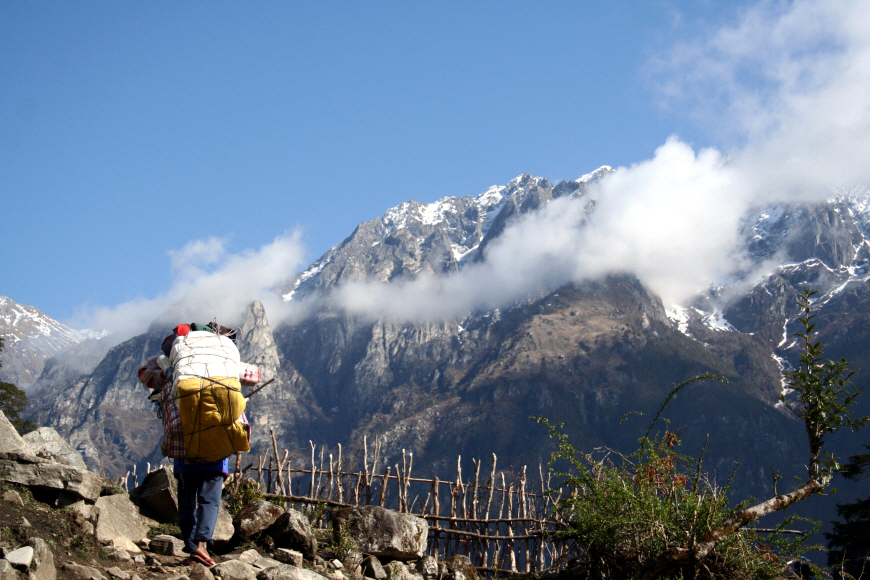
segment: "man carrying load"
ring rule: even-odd
[[[161,452],[174,459],[174,473],[178,483],[179,521],[189,565],[196,562],[209,566],[215,564],[209,553],[220,506],[224,480],[229,475],[228,456],[234,453],[249,450],[250,426],[244,414],[246,402],[241,390],[241,384],[253,385],[259,382],[259,369],[242,363],[235,342],[236,332],[213,323],[207,324],[176,325],[173,333],[163,341],[162,355],[148,359],[139,369],[139,381],[155,391],[150,398],[158,402],[164,430]]]

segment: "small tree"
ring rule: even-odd
[[[37,425],[33,421],[21,419],[21,415],[26,408],[28,401],[26,394],[11,383],[0,382],[0,409],[20,434],[24,434],[37,428]],[[3,338],[0,336],[0,351],[3,351]],[[0,362],[0,368],[2,368],[2,362]]]

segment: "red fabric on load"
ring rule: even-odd
[[[186,324],[181,324],[174,327],[174,331],[177,336],[187,336],[190,332],[190,326]]]
[[[244,386],[254,386],[260,382],[260,369],[256,366],[245,363],[240,363],[239,368],[239,375],[240,383]]]

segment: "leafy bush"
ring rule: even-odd
[[[263,499],[264,496],[257,482],[248,478],[234,479],[224,488],[223,498],[226,503],[228,513],[234,518],[238,515],[245,506],[256,500]]]
[[[561,480],[559,489],[550,491],[557,497],[555,516],[564,526],[554,534],[554,539],[572,542],[589,579],[637,578],[655,558],[674,546],[689,549],[702,541],[708,533],[723,524],[732,513],[727,494],[727,487],[721,488],[709,481],[702,469],[701,463],[677,452],[679,441],[679,434],[666,428],[656,439],[640,437],[638,450],[627,456],[603,448],[589,454],[579,453],[569,442],[558,426],[542,418],[536,418],[560,444],[552,459],[568,461],[573,469],[556,474]],[[772,533],[763,539],[751,530],[747,533],[734,534],[717,546],[702,565],[689,561],[671,567],[672,577],[701,578],[781,578],[785,567],[783,556],[797,552],[799,547],[793,539],[787,546],[783,534]],[[781,530],[793,520],[788,520],[780,526]]]

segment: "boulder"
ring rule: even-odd
[[[19,576],[17,572],[12,565],[8,561],[4,559],[0,559],[0,580],[19,580]]]
[[[384,568],[385,573],[388,580],[411,580],[411,575],[406,565],[399,561],[394,560],[386,564]]]
[[[187,554],[184,551],[185,544],[182,540],[170,535],[160,534],[151,539],[149,546],[149,550],[154,553],[179,557],[183,557]]]
[[[0,453],[6,452],[21,453],[32,453],[28,445],[21,436],[2,411],[0,411]]]
[[[317,552],[317,540],[307,517],[295,510],[289,509],[284,513],[268,528],[267,534],[273,538],[276,547],[297,550],[303,553],[306,558],[313,559]]]
[[[34,549],[30,546],[24,546],[11,551],[5,556],[5,560],[9,562],[12,566],[21,571],[27,572],[34,560]]]
[[[256,500],[243,508],[233,521],[235,529],[232,541],[235,543],[240,543],[249,539],[254,535],[268,528],[284,513],[284,509],[276,505],[264,500]]]
[[[455,555],[447,560],[447,564],[454,573],[461,572],[464,576],[466,580],[477,580],[478,578],[477,569],[468,557],[464,555]]]
[[[170,469],[165,466],[147,474],[142,483],[130,492],[130,499],[139,506],[143,513],[156,520],[163,523],[173,523],[178,521],[178,490],[177,481]]]
[[[85,566],[72,562],[67,562],[63,564],[62,569],[68,573],[67,577],[71,577],[77,580],[107,580],[105,576],[97,569],[89,566]]]
[[[253,565],[254,563],[262,557],[255,549],[250,549],[245,551],[240,554],[237,559],[242,562]]]
[[[364,576],[368,578],[372,578],[376,580],[382,580],[386,578],[386,571],[376,556],[367,556],[361,563],[361,569]]]
[[[211,568],[212,574],[225,580],[256,580],[258,569],[249,564],[236,560],[230,560],[220,563]]]
[[[214,532],[213,533],[213,540],[218,543],[227,542],[232,539],[235,529],[233,523],[233,519],[230,515],[223,502],[222,502],[218,512],[218,516]]]
[[[273,567],[282,565],[282,563],[274,559],[266,557],[262,557],[252,564],[252,565],[260,570],[264,570]]]
[[[69,466],[84,470],[88,468],[80,453],[58,434],[53,427],[42,427],[26,434],[22,438],[34,454],[40,457]]]
[[[336,544],[342,541],[341,535],[347,533],[359,551],[365,553],[389,559],[406,561],[419,559],[425,553],[428,535],[428,525],[424,519],[409,514],[401,513],[378,506],[369,505],[339,509],[333,513],[333,533]]]
[[[3,493],[3,499],[20,507],[24,507],[24,502],[20,495],[17,491],[13,490],[8,490]]]
[[[33,564],[30,569],[29,580],[56,580],[57,576],[53,553],[47,543],[42,538],[30,538],[25,542],[25,546],[32,548],[34,553]]]
[[[303,565],[303,557],[302,553],[294,550],[280,547],[276,549],[274,556],[279,562],[299,567]]]
[[[438,577],[439,573],[439,568],[437,560],[432,555],[425,555],[416,562],[415,568],[423,577],[426,580],[430,580]]]
[[[191,568],[187,575],[190,580],[215,580],[214,576],[208,567],[200,563],[195,563]]]
[[[83,499],[92,503],[98,499],[103,486],[103,481],[101,477],[89,471],[75,468],[41,458],[29,453],[3,452],[0,456],[0,479],[5,481],[43,490],[49,490],[79,499]]]
[[[187,575],[190,580],[215,580],[214,576],[208,567],[200,563],[195,563],[191,568]]]
[[[111,578],[116,578],[119,580],[131,580],[131,577],[129,573],[116,566],[105,569],[105,571],[109,574]]]
[[[326,577],[307,569],[286,564],[273,567],[260,571],[255,580],[324,580]]]
[[[121,540],[112,542],[118,538],[125,538],[134,544],[143,539],[147,538],[151,525],[156,523],[141,516],[138,509],[127,494],[118,494],[98,498],[95,503],[97,516],[96,529],[96,539],[103,544],[111,544],[129,549],[128,545]]]
[[[132,562],[133,558],[130,553],[130,551],[124,548],[112,545],[114,546],[107,546],[104,550],[106,559],[117,562]],[[141,552],[140,548],[137,546],[133,553],[140,554]]]

